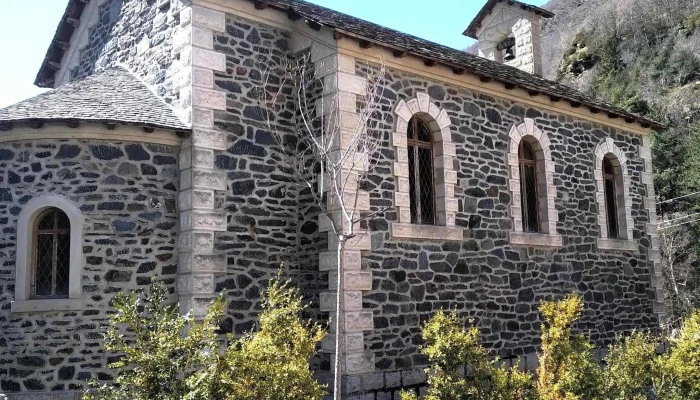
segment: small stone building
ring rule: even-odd
[[[311,305],[307,316],[324,322],[334,315],[337,284],[336,237],[328,232],[328,217],[319,214],[293,172],[281,162],[280,147],[256,108],[262,73],[256,61],[280,64],[297,54],[308,54],[333,110],[347,122],[357,121],[368,78],[383,64],[387,72],[375,128],[384,140],[373,158],[375,165],[354,195],[357,212],[371,216],[344,256],[344,392],[374,399],[398,399],[397,388],[422,386],[426,361],[419,353],[420,325],[439,309],[455,309],[478,324],[487,345],[508,362],[533,369],[539,341],[538,302],[573,292],[584,296],[586,309],[579,326],[602,348],[619,332],[657,327],[664,315],[649,135],[665,126],[624,111],[541,77],[540,22],[554,14],[518,1],[489,0],[464,34],[478,40],[480,58],[299,0],[70,0],[36,79],[37,86],[56,89],[0,111],[0,391],[13,399],[74,399],[92,376],[107,382],[112,377],[101,341],[114,293],[147,287],[153,276],[170,287],[182,310],[203,316],[211,299],[226,291],[230,300],[220,327],[237,335],[253,329],[260,310],[259,295],[281,265]],[[334,341],[328,340],[313,364],[322,379],[329,379]],[[273,116],[274,124],[289,127],[294,112]]]

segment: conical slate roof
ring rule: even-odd
[[[123,124],[182,131],[191,129],[179,119],[171,107],[128,70],[122,67],[113,67],[39,95],[7,107],[0,110],[0,123],[19,123],[33,121],[81,121]]]

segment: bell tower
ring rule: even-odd
[[[479,56],[518,68],[524,71],[538,76],[542,76],[541,45],[541,36],[540,23],[542,18],[553,18],[554,14],[544,9],[514,0],[488,0],[486,4],[471,23],[464,33],[467,36],[478,40]]]

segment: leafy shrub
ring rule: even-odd
[[[487,400],[502,400],[525,399],[531,385],[531,375],[520,371],[515,367],[509,370],[500,367],[497,359],[490,360],[488,351],[481,345],[479,330],[474,327],[464,328],[465,322],[454,312],[447,314],[441,310],[422,327],[425,342],[420,351],[428,357],[432,367],[426,369],[429,388],[424,400],[466,400],[470,399]],[[418,398],[413,394],[403,392],[402,400],[412,400]]]
[[[216,338],[217,321],[223,310],[223,299],[219,298],[212,305],[205,319],[200,323],[195,322],[189,315],[179,315],[177,306],[167,302],[168,289],[154,281],[142,302],[136,291],[127,296],[119,292],[112,303],[117,312],[110,316],[111,326],[106,336],[105,351],[123,355],[119,360],[109,365],[111,369],[119,370],[113,384],[97,386],[95,392],[84,395],[83,400],[166,400],[187,398],[195,383],[201,381],[202,375],[201,369],[210,363],[216,362],[217,356],[211,349],[216,349],[219,345]],[[126,326],[127,332],[120,328],[120,325]]]
[[[610,346],[608,355],[606,359],[605,378],[605,391],[609,400],[642,400],[647,399],[653,383],[653,362],[656,356],[657,341],[653,336],[647,333],[633,332],[629,337],[617,337],[617,343]]]
[[[700,398],[700,310],[696,312],[686,319],[677,337],[671,340],[672,347],[670,351],[656,359],[654,363],[654,390],[658,399],[665,400],[696,399]]]
[[[167,304],[167,289],[155,282],[142,302],[137,293],[132,292],[128,297],[120,293],[114,300],[115,314],[110,317],[111,326],[106,336],[105,350],[123,355],[120,360],[108,366],[119,370],[113,384],[100,386],[93,383],[94,391],[85,394],[84,400],[243,400],[251,399],[287,400],[298,399],[319,400],[326,394],[325,387],[314,380],[309,365],[309,360],[325,333],[318,325],[300,320],[298,316],[304,308],[297,290],[278,278],[272,281],[264,294],[263,311],[260,317],[260,330],[233,341],[221,356],[216,330],[225,302],[221,297],[214,301],[205,319],[199,324],[188,315],[178,315],[177,305]]]
[[[602,394],[602,375],[601,370],[594,357],[594,346],[582,334],[574,335],[572,331],[572,326],[579,318],[583,310],[583,302],[580,296],[571,295],[560,301],[543,302],[540,306],[540,312],[544,320],[542,327],[542,350],[539,356],[539,366],[537,372],[537,390],[541,400],[583,400],[600,398]]]
[[[277,280],[272,282],[265,294],[262,313],[259,318],[260,327],[259,332],[248,334],[233,343],[226,351],[220,366],[215,366],[207,371],[207,375],[220,381],[215,398],[238,400],[256,400],[260,399],[277,400],[321,400],[326,393],[326,388],[315,380],[308,361],[316,352],[316,348],[325,335],[325,331],[317,324],[299,319],[299,315],[305,308],[297,289]]]

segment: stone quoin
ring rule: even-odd
[[[106,383],[115,372],[106,367],[114,358],[101,347],[112,299],[117,292],[145,288],[154,276],[168,286],[181,311],[203,317],[211,300],[222,292],[230,299],[220,325],[224,332],[239,335],[255,328],[263,289],[281,267],[310,305],[305,316],[324,323],[336,318],[338,237],[331,233],[334,215],[321,215],[312,195],[285,161],[280,143],[293,146],[298,118],[293,89],[280,69],[287,60],[306,55],[319,90],[313,94],[313,117],[338,114],[341,132],[351,131],[359,120],[368,82],[383,65],[387,71],[378,94],[378,110],[369,118],[370,133],[382,139],[378,149],[347,174],[366,171],[366,178],[355,182],[347,196],[359,216],[365,216],[343,257],[342,379],[344,396],[350,399],[399,399],[399,389],[425,387],[427,358],[420,354],[421,325],[440,309],[454,309],[480,327],[486,345],[509,364],[534,369],[539,342],[539,302],[574,292],[584,296],[586,310],[577,329],[586,330],[599,348],[609,344],[617,333],[656,327],[665,319],[649,135],[665,126],[616,108],[541,77],[540,19],[556,17],[549,11],[516,1],[488,0],[464,34],[478,40],[480,58],[301,1],[293,0],[71,0],[37,77],[36,85],[54,90],[0,110],[0,392],[10,399],[77,399],[93,377]],[[332,383],[335,325],[311,364],[324,382]],[[281,85],[277,113],[260,112],[260,90],[264,84]],[[56,248],[49,271],[34,255]],[[54,240],[37,247],[40,229],[51,230]],[[49,212],[57,216],[50,228],[37,226]],[[348,148],[342,134],[337,149]]]

